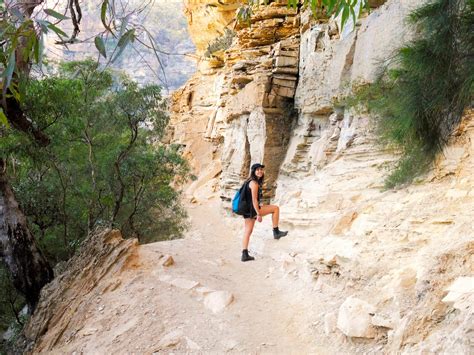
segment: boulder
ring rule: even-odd
[[[351,337],[374,338],[375,336],[375,329],[372,324],[372,317],[375,312],[375,307],[363,300],[351,296],[344,301],[339,310],[337,321],[337,328],[343,332],[347,336]]]

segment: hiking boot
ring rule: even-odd
[[[288,233],[288,231],[281,231],[277,228],[275,228],[274,227],[273,232],[274,239],[278,239],[277,240],[281,238],[282,237],[286,236]]]
[[[242,251],[242,255],[241,260],[243,262],[255,260],[255,258],[254,257],[249,255],[247,249],[245,249]]]

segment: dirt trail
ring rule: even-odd
[[[284,276],[281,259],[288,253],[291,235],[278,241],[272,239],[270,216],[257,226],[251,244],[256,261],[244,263],[240,261],[242,225],[243,221],[239,218],[224,216],[216,199],[203,204],[189,206],[190,228],[185,239],[162,242],[140,246],[137,262],[115,279],[117,286],[114,290],[96,295],[96,304],[91,304],[84,317],[84,323],[73,338],[55,346],[56,352],[112,353],[217,353],[228,352],[258,354],[282,354],[323,353],[315,344],[315,334],[318,330],[311,327],[311,315],[302,288],[295,289],[295,280]],[[214,313],[203,304],[206,289],[231,292],[234,301],[221,312]],[[167,268],[160,265],[160,256],[169,254],[173,257],[175,264]]]

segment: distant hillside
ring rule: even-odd
[[[133,17],[133,21],[142,23],[152,35],[159,46],[159,57],[162,68],[152,50],[147,49],[139,44],[135,44],[133,49],[130,45],[111,67],[124,70],[136,80],[142,83],[158,83],[171,91],[176,89],[185,83],[188,78],[195,72],[196,66],[193,58],[182,54],[193,54],[195,49],[188,32],[187,23],[183,13],[183,5],[180,0],[160,1],[150,1],[150,4],[142,14]],[[98,57],[98,52],[94,44],[94,36],[104,30],[100,20],[100,0],[87,0],[82,2],[83,16],[79,38],[82,42],[66,47],[55,44],[56,36],[50,35],[46,41],[47,57],[53,59],[79,60],[88,57]],[[112,52],[117,40],[111,38],[106,42],[108,53]],[[128,5],[131,10],[144,2],[139,0],[130,0]],[[71,25],[65,21],[59,26],[65,30],[71,29]],[[54,7],[55,3],[50,1],[46,7]],[[62,12],[62,8],[55,7],[58,11]]]

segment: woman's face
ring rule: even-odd
[[[264,175],[264,169],[260,167],[261,168],[257,168],[255,171],[255,175],[259,178],[262,178]]]

